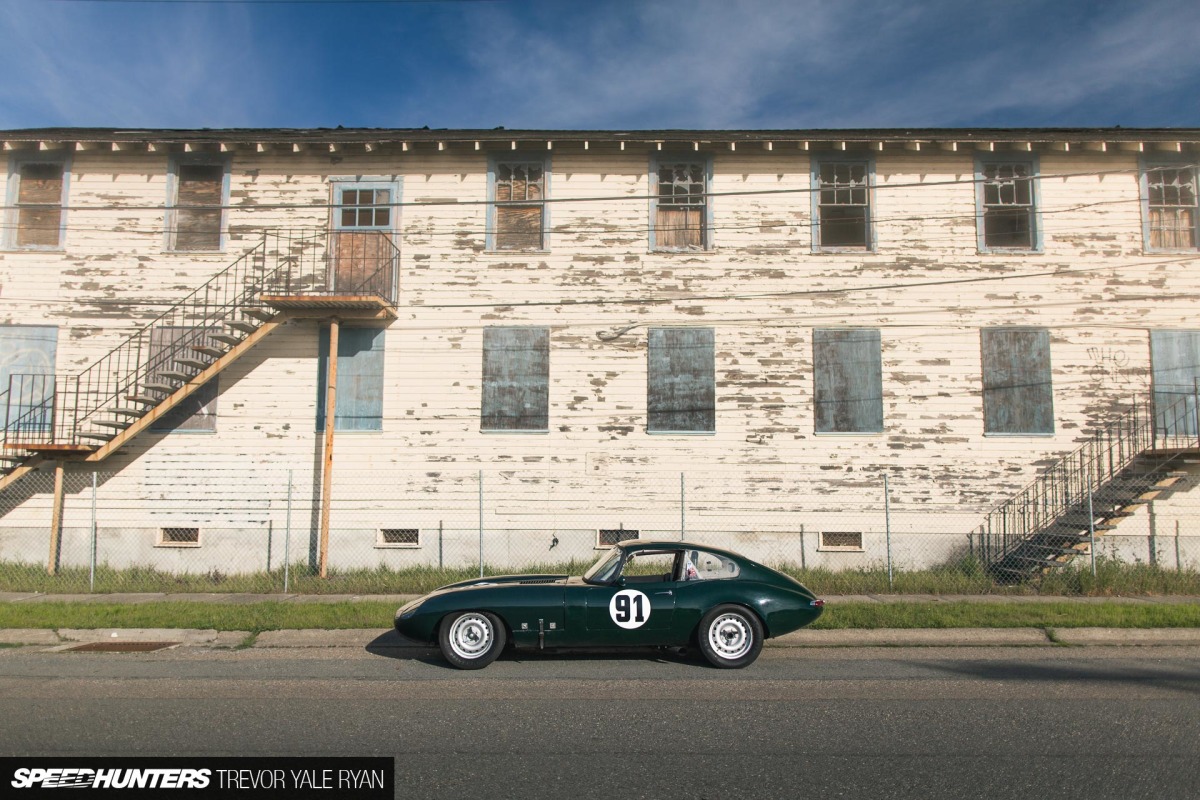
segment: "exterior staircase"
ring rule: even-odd
[[[3,429],[0,456],[0,491],[47,460],[101,461],[162,418],[288,320],[298,318],[325,318],[389,320],[396,317],[399,250],[386,232],[270,231],[226,268],[85,369],[73,374],[13,374],[0,392]]]
[[[1138,507],[1191,486],[1188,472],[1182,468],[1200,459],[1198,394],[1157,392],[1134,402],[1131,408],[1074,452],[1052,465],[1016,496],[992,510],[972,538],[984,567],[999,581],[1013,584],[1069,564],[1075,556],[1089,554],[1096,537],[1116,529],[1122,520],[1133,515]]]

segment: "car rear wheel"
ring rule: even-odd
[[[764,633],[762,624],[756,615],[741,606],[731,605],[721,605],[710,610],[701,621],[697,636],[700,649],[705,658],[713,665],[719,668],[741,668],[753,663],[757,658],[763,646]]]
[[[442,654],[449,663],[460,669],[479,669],[485,667],[497,658],[505,646],[506,636],[504,626],[496,616],[487,612],[469,611],[449,615],[442,620],[439,631],[439,643]]]

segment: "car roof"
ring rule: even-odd
[[[723,548],[702,543],[676,540],[653,540],[632,539],[619,542],[616,546],[627,552],[646,550],[658,550],[674,552],[693,549],[698,549],[722,555],[743,562],[749,560],[745,556]]]

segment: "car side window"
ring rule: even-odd
[[[683,581],[725,579],[734,578],[739,575],[740,570],[736,562],[718,554],[706,551],[693,549],[685,552],[683,571]]]
[[[675,553],[653,552],[640,551],[630,554],[626,559],[622,575],[627,583],[640,583],[667,582],[673,580],[675,557]]]

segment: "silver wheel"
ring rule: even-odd
[[[726,613],[717,617],[708,627],[708,643],[714,653],[720,658],[733,661],[742,658],[753,648],[755,640],[754,633],[745,617],[738,613]]]
[[[456,655],[465,660],[475,660],[487,654],[492,646],[495,635],[493,624],[487,617],[480,613],[471,612],[460,616],[453,622],[448,633],[448,643],[451,649]]]
[[[700,651],[708,662],[716,667],[727,669],[744,667],[756,660],[762,648],[765,637],[765,630],[759,617],[744,606],[733,604],[724,604],[711,609],[702,619],[696,633]]]

